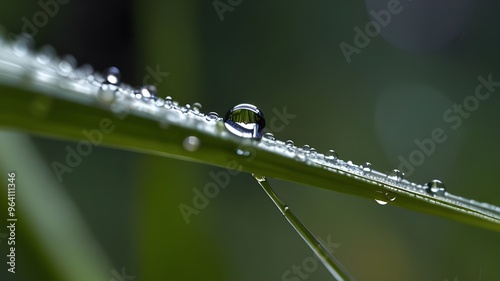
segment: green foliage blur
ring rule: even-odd
[[[452,193],[500,205],[498,162],[500,88],[482,101],[473,97],[482,77],[500,81],[500,32],[499,3],[494,1],[441,1],[438,6],[430,1],[399,2],[399,13],[389,15],[382,12],[390,1],[214,1],[138,1],[20,0],[1,3],[0,22],[8,32],[18,33],[25,29],[33,33],[37,46],[52,44],[61,55],[73,54],[80,64],[91,63],[98,72],[113,64],[121,69],[124,81],[136,86],[146,82],[156,84],[162,97],[171,96],[182,104],[200,102],[204,112],[214,111],[222,115],[234,105],[245,102],[257,105],[266,115],[269,127],[279,140],[293,139],[298,146],[309,144],[321,152],[334,148],[343,159],[357,163],[372,162],[374,169],[387,172],[401,165],[411,181],[423,183],[435,178],[441,179]],[[194,195],[226,170],[198,164],[98,147],[70,173],[65,173],[59,191],[68,195],[81,214],[90,234],[111,261],[108,280],[119,280],[115,272],[126,272],[125,280],[333,280],[322,266],[306,271],[303,264],[313,254],[281,216],[249,174],[231,176],[226,187],[199,212],[190,216],[188,225],[178,207],[182,203],[193,207]],[[271,179],[276,191],[313,233],[339,244],[333,254],[360,280],[500,280],[498,233],[427,215],[340,194]],[[6,272],[5,261],[0,266],[0,280],[61,280],[58,266],[46,258],[34,234],[24,225],[17,231],[19,239],[18,272],[15,276]],[[67,142],[30,136],[48,167],[55,161],[64,162]],[[268,122],[284,110],[295,116],[288,122]],[[443,129],[447,141],[431,144],[434,129]],[[2,190],[0,218],[3,227],[6,197]],[[0,235],[0,261],[4,261],[6,242]],[[48,3],[57,3],[57,12],[52,15],[44,9]],[[0,167],[2,183],[11,167]],[[368,24],[378,18],[380,33]],[[20,167],[19,177],[29,177]],[[169,133],[158,126],[158,134]],[[350,45],[346,56],[342,46]],[[36,30],[25,27],[27,20]]]

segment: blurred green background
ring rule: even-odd
[[[297,115],[281,130],[274,130],[278,139],[294,139],[297,145],[310,144],[320,152],[334,148],[343,159],[361,163],[369,160],[377,170],[387,172],[400,165],[400,156],[406,158],[418,148],[414,141],[430,138],[432,130],[442,127],[448,138],[418,165],[408,180],[422,183],[434,178],[440,178],[452,193],[500,205],[498,162],[500,155],[499,111],[500,99],[495,92],[467,117],[455,131],[442,115],[474,93],[480,75],[500,82],[500,34],[499,1],[401,1],[399,14],[392,14],[381,34],[364,41],[347,63],[339,45],[344,42],[356,48],[356,26],[363,30],[371,20],[370,12],[387,8],[387,1],[187,1],[33,1],[2,1],[0,23],[10,32],[21,33],[26,19],[32,23],[44,22],[40,12],[46,13],[46,24],[36,26],[36,45],[52,44],[61,55],[73,54],[80,64],[91,63],[98,72],[111,65],[121,68],[124,81],[140,86],[153,68],[164,74],[154,81],[163,97],[170,95],[182,104],[201,102],[204,112],[214,111],[223,114],[235,104],[249,102],[259,106],[270,120],[275,109]],[[178,208],[179,203],[192,204],[193,188],[200,189],[213,179],[208,175],[224,169],[98,147],[71,173],[66,174],[58,192],[67,194],[80,213],[92,239],[96,241],[111,264],[107,280],[120,280],[113,272],[125,271],[127,280],[332,280],[322,265],[305,276],[293,274],[283,279],[284,273],[313,254],[281,216],[250,175],[242,174],[230,178],[230,184],[186,225]],[[360,280],[500,280],[500,234],[451,221],[323,190],[272,180],[275,190],[315,234],[340,245],[333,253]],[[18,230],[18,272],[14,277],[4,269],[6,240],[0,236],[0,280],[60,280],[58,264],[48,259],[29,225],[21,224]],[[31,137],[48,168],[53,161],[64,162],[67,142]],[[49,16],[43,7],[48,2],[57,3],[58,11]],[[1,213],[6,210],[6,194],[2,193]],[[23,167],[16,167],[22,189]],[[2,177],[13,168],[4,164]],[[0,139],[0,146],[13,145]],[[51,208],[51,202],[45,202],[45,208]],[[70,280],[83,280],[76,276]]]

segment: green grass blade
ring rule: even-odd
[[[77,140],[85,139],[89,134],[94,136],[94,144],[199,162],[264,175],[275,178],[386,202],[401,207],[441,216],[493,230],[500,231],[500,208],[495,206],[452,195],[448,193],[438,194],[430,193],[424,185],[412,183],[404,179],[396,179],[376,171],[365,171],[359,166],[339,160],[332,160],[319,153],[311,153],[295,147],[288,147],[281,141],[245,139],[234,136],[226,130],[221,119],[209,121],[204,114],[178,106],[157,106],[154,101],[146,101],[132,97],[128,88],[109,86],[103,91],[97,81],[79,77],[78,72],[60,73],[58,63],[40,64],[31,53],[16,55],[9,44],[3,44],[0,50],[0,126],[53,137]],[[182,144],[190,135],[199,139],[200,147],[187,147]]]

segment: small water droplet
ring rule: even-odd
[[[53,60],[57,55],[55,50],[52,46],[46,45],[39,50],[39,51],[36,56],[36,58],[39,63],[44,65],[47,64]]]
[[[164,107],[165,103],[165,100],[163,99],[156,99],[155,104],[156,106],[160,107]]]
[[[219,113],[213,112],[209,112],[206,116],[206,120],[209,121],[217,121],[219,117],[218,114]]]
[[[59,73],[63,75],[67,75],[68,74],[77,66],[77,62],[75,58],[73,56],[69,55],[65,55],[61,61],[59,63]]]
[[[372,164],[369,162],[365,162],[362,166],[362,170],[365,172],[371,172],[372,168]]]
[[[305,144],[302,148],[302,149],[305,153],[309,153],[311,149],[311,147],[309,145]]]
[[[329,150],[325,155],[325,159],[331,161],[335,161],[339,158],[338,157],[337,153],[333,150]]]
[[[107,83],[116,85],[120,83],[121,75],[121,74],[118,68],[113,66],[108,68],[103,72],[104,79],[104,83]]]
[[[116,94],[115,91],[115,87],[111,85],[107,84],[102,84],[97,93],[97,99],[101,102],[109,104],[113,102],[115,99]]]
[[[386,193],[385,194],[386,198],[391,202],[395,201],[396,199],[396,195],[388,192]]]
[[[240,137],[247,138],[252,138],[259,139],[262,137],[265,126],[265,121],[263,113],[256,106],[249,104],[239,104],[234,107],[228,111],[224,118],[224,124],[227,129],[232,133]]]
[[[286,140],[285,144],[288,148],[289,146],[289,148],[294,146],[294,141],[292,140]]]
[[[140,86],[139,92],[142,98],[146,100],[155,99],[158,91],[157,90],[156,86],[152,85],[145,85],[141,87]]]
[[[432,180],[426,184],[426,191],[431,194],[444,195],[446,191],[446,187],[445,186],[440,180],[435,179],[433,180]]]
[[[251,152],[247,150],[239,149],[238,148],[236,152],[237,154],[237,155],[241,156],[248,157],[251,155]]]
[[[398,169],[394,169],[389,173],[388,178],[395,181],[401,181],[404,177],[404,173],[403,173],[399,170]]]
[[[29,35],[25,33],[24,33],[20,35],[19,35],[13,43],[13,50],[14,54],[20,57],[24,56],[25,55],[30,52],[34,44],[33,38]]]
[[[186,149],[188,151],[193,152],[198,150],[201,142],[198,137],[194,136],[189,136],[184,139],[182,144],[185,150]]]
[[[376,203],[378,203],[380,205],[384,205],[388,204],[388,202],[383,200],[375,199]]]
[[[276,140],[274,135],[271,133],[265,133],[263,137],[265,139],[270,141],[274,141]]]
[[[195,102],[194,104],[193,102],[192,108],[195,113],[199,113],[202,108],[202,107],[201,103],[197,102]]]

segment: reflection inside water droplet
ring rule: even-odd
[[[103,72],[104,80],[105,80],[104,83],[114,84],[115,85],[120,83],[121,75],[119,69],[113,66],[108,68]]]
[[[198,150],[200,146],[200,142],[201,143],[198,137],[194,136],[189,136],[184,139],[182,144],[185,150],[186,149],[188,151],[193,152]]]
[[[337,153],[333,150],[329,150],[325,155],[325,159],[330,161],[334,161],[338,159],[338,157]]]
[[[228,111],[224,118],[224,124],[227,129],[232,133],[240,137],[246,138],[250,138],[261,139],[265,125],[265,121],[263,113],[255,106],[250,104],[239,104]]]
[[[362,166],[363,171],[366,172],[371,172],[372,168],[372,164],[369,162],[365,162]]]

